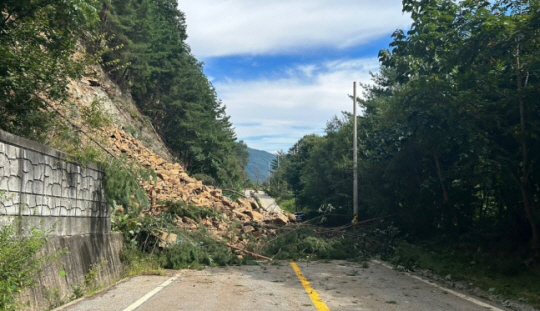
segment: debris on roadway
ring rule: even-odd
[[[279,210],[267,211],[252,198],[240,197],[234,202],[223,194],[222,190],[208,185],[204,185],[202,181],[193,178],[188,175],[180,164],[168,162],[164,159],[146,147],[139,141],[122,130],[117,128],[109,128],[109,151],[116,155],[124,155],[130,160],[143,166],[154,170],[157,177],[154,182],[142,182],[141,185],[145,190],[151,204],[148,210],[143,211],[144,214],[157,215],[168,209],[162,202],[171,201],[182,201],[201,208],[205,207],[217,210],[221,217],[208,217],[197,220],[187,217],[176,216],[177,226],[188,231],[197,231],[200,223],[219,240],[228,232],[231,223],[236,221],[240,224],[232,244],[237,247],[244,247],[248,242],[244,234],[249,233],[257,239],[264,236],[276,234],[274,227],[282,226],[295,221],[296,217],[292,214],[287,214]],[[173,236],[165,232],[159,232],[162,247],[170,244]],[[116,208],[120,213],[124,209],[120,206]]]

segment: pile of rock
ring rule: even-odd
[[[294,219],[294,215],[287,215],[280,212],[267,212],[252,199],[240,198],[234,202],[224,195],[220,189],[205,185],[200,181],[190,177],[184,170],[180,164],[168,162],[145,147],[138,140],[117,128],[111,128],[109,132],[109,144],[112,153],[117,155],[124,154],[129,159],[154,170],[157,176],[157,181],[149,183],[147,182],[141,183],[151,201],[151,208],[144,213],[156,214],[161,213],[165,207],[159,202],[170,201],[183,201],[193,206],[211,208],[220,212],[221,216],[197,220],[186,217],[177,217],[177,226],[192,230],[196,230],[199,226],[198,222],[202,224],[209,230],[220,237],[230,232],[232,222],[236,221],[238,228],[234,228],[237,238],[237,243],[242,244],[242,234],[250,233],[256,238],[274,232],[270,225],[284,225]]]

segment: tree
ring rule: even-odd
[[[411,14],[412,22],[410,29],[395,31],[390,49],[379,52],[381,70],[373,76],[373,85],[364,85],[364,96],[359,102],[364,112],[359,118],[359,141],[361,156],[359,167],[360,212],[362,217],[372,217],[382,214],[401,213],[397,221],[403,230],[415,236],[444,236],[448,238],[470,237],[479,232],[506,238],[516,246],[528,245],[533,255],[539,247],[539,212],[540,170],[538,166],[540,127],[540,73],[539,44],[540,2],[536,0],[524,1],[501,0],[497,1],[404,0],[403,11]],[[290,151],[286,158],[291,162],[278,172],[290,181],[297,199],[314,211],[322,201],[348,205],[347,197],[351,191],[347,185],[334,186],[341,175],[347,176],[347,170],[340,165],[351,167],[349,160],[350,120],[330,122],[325,135],[307,144],[306,136],[297,144],[311,146],[300,152]]]
[[[244,169],[246,162],[245,144],[238,142],[224,106],[218,98],[215,90],[203,72],[203,65],[190,53],[189,46],[184,42],[187,38],[185,16],[177,7],[177,1],[171,0],[106,0],[100,14],[102,21],[101,31],[105,33],[104,37],[112,37],[111,44],[125,47],[121,49],[115,49],[104,55],[103,62],[112,79],[129,91],[140,109],[150,120],[172,152],[189,172],[210,175],[219,185],[229,187],[241,187],[245,179]],[[125,62],[121,70],[114,70],[117,65],[113,60],[122,58]]]
[[[70,79],[76,79],[83,73],[85,61],[74,54],[78,49],[77,42],[94,23],[98,21],[96,12],[97,2],[92,0],[81,1],[77,0],[56,1],[44,0],[32,1],[28,0],[18,1],[9,0],[0,2],[0,128],[15,134],[38,140],[43,139],[47,128],[54,115],[49,112],[48,104],[53,102],[57,105],[62,105],[69,99],[67,85]]]

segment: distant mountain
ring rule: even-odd
[[[260,183],[266,179],[270,175],[269,170],[271,162],[276,158],[276,155],[270,153],[265,151],[254,149],[248,147],[247,149],[249,153],[249,160],[248,164],[245,169],[249,179],[256,182]]]

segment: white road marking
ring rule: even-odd
[[[169,279],[160,285],[132,304],[123,310],[124,311],[133,311],[147,301],[153,296],[170,284],[179,277],[178,273],[177,275]]]
[[[418,280],[435,287],[443,290],[456,296],[471,302],[494,311],[505,311],[505,310],[498,308],[477,299],[461,293],[444,287],[415,275],[413,275],[407,272],[402,272],[411,277]],[[372,260],[372,261],[389,269],[394,270],[392,266],[378,260]]]

